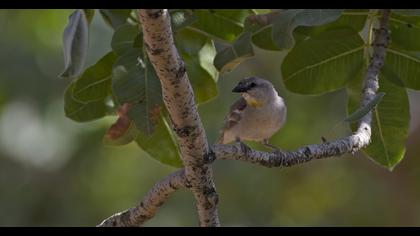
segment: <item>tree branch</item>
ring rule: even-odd
[[[97,226],[99,227],[130,227],[141,226],[144,222],[153,217],[160,206],[168,199],[171,194],[181,187],[185,187],[185,180],[184,169],[181,169],[169,175],[159,182],[155,184],[153,188],[149,191],[141,202],[136,206],[122,212],[113,215],[106,219]]]
[[[209,153],[205,152],[204,156],[200,156],[201,159],[194,161],[186,161],[194,167],[192,169],[200,167],[200,161],[202,160],[206,163],[211,163],[217,160],[239,160],[253,163],[268,167],[287,167],[307,162],[314,159],[320,159],[335,156],[339,156],[346,153],[354,153],[369,144],[371,140],[371,128],[372,112],[368,112],[359,122],[358,128],[356,132],[348,137],[342,138],[332,142],[327,142],[320,144],[309,145],[290,152],[281,151],[272,153],[253,150],[242,144],[238,143],[231,145],[213,145]],[[143,201],[136,207],[130,209],[122,213],[118,213],[103,221],[99,226],[134,226],[142,224],[145,220],[150,219],[154,214],[158,207],[168,198],[169,194],[173,192],[185,183],[191,183],[184,175],[188,169],[180,169],[155,185],[153,189],[148,193]],[[362,91],[362,96],[361,107],[366,106],[374,97],[379,87],[378,82],[378,74],[384,63],[386,52],[389,40],[388,25],[390,10],[384,8],[381,12],[380,26],[375,32],[375,37],[372,44],[373,50],[373,55],[371,61],[364,78],[364,87]],[[209,211],[214,213],[217,221],[213,221],[214,225],[220,225],[217,218],[216,201],[212,206],[214,211]],[[193,96],[189,82],[183,82],[191,91],[187,96]],[[169,90],[164,84],[161,78],[163,88]],[[172,103],[165,100],[168,106]],[[184,72],[184,80],[188,81]],[[214,214],[209,214],[205,216],[214,216]],[[185,184],[186,187],[192,187],[188,184]],[[202,223],[200,216],[200,225],[204,225]],[[207,142],[204,140],[207,150]],[[211,174],[211,169],[207,169]],[[198,203],[202,198],[198,198]],[[146,12],[138,11],[147,14]],[[197,118],[199,122],[198,113]]]
[[[231,159],[245,161],[258,164],[269,167],[275,167],[282,166],[286,167],[291,166],[309,161],[313,159],[318,159],[341,155],[347,153],[354,153],[366,146],[371,142],[371,128],[372,112],[368,112],[359,122],[358,129],[353,135],[331,142],[326,142],[322,144],[305,146],[295,151],[289,152],[285,152],[281,151],[276,153],[270,153],[253,150],[242,144],[226,145],[214,145],[212,148],[214,155],[209,156],[208,162],[212,162],[215,159]],[[361,107],[366,106],[374,97],[379,87],[378,82],[378,77],[380,70],[383,66],[386,54],[386,50],[389,41],[388,24],[390,9],[380,10],[381,14],[379,29],[375,30],[375,37],[372,44],[373,50],[373,55],[371,61],[364,78],[364,85],[362,94]]]
[[[197,111],[193,91],[189,81],[184,63],[180,57],[174,43],[171,27],[170,15],[167,9],[149,9],[145,10],[138,10],[138,15],[142,26],[143,32],[144,44],[150,60],[161,82],[162,87],[163,99],[170,116],[172,128],[176,134],[177,140],[180,148],[181,158],[185,167],[186,182],[190,185],[196,200],[196,204],[200,226],[219,226],[217,207],[218,198],[212,176],[212,166],[205,164],[203,160],[208,151],[208,147],[207,138],[199,115]]]

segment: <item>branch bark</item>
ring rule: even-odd
[[[134,227],[142,225],[146,221],[154,216],[159,207],[168,199],[171,194],[180,188],[185,186],[185,178],[184,169],[181,169],[169,175],[162,180],[155,184],[153,188],[147,193],[143,200],[136,206],[122,212],[113,215],[106,219],[97,226],[99,227]]]
[[[174,58],[159,58],[159,56],[150,59],[154,65],[166,60],[166,66],[176,66],[168,71],[164,68],[160,71],[155,67],[161,80],[164,93],[165,102],[173,120],[174,128],[186,154],[183,158],[184,164],[188,164],[185,169],[181,169],[167,177],[153,188],[139,205],[122,213],[118,213],[105,220],[100,226],[131,226],[138,225],[151,218],[156,210],[167,198],[170,194],[185,183],[185,187],[191,187],[196,198],[200,217],[200,225],[219,225],[216,206],[217,202],[217,193],[214,202],[206,196],[206,187],[210,186],[214,189],[214,185],[211,176],[211,169],[209,164],[217,160],[240,160],[268,167],[288,167],[307,162],[314,159],[319,159],[342,155],[346,153],[354,153],[369,144],[371,140],[371,129],[372,111],[365,115],[359,122],[357,131],[352,135],[330,142],[305,146],[294,151],[265,152],[254,150],[242,144],[238,143],[231,145],[213,145],[209,153],[207,143],[200,119],[194,105],[193,115],[182,114],[184,108],[192,108],[185,105],[194,103],[193,94],[185,71],[177,74],[183,75],[173,78],[173,72],[183,71],[183,64],[173,45],[173,41],[171,31],[167,29],[169,23],[169,17],[165,11],[147,10],[139,10],[142,24],[151,18],[158,19],[159,24],[167,24],[162,28],[168,30],[163,36],[152,22],[144,30],[146,43],[156,42],[152,46],[147,44],[149,54],[152,58],[153,52],[158,55],[167,53],[171,50],[176,54],[170,54]],[[360,107],[366,106],[374,97],[379,87],[378,82],[378,74],[384,63],[389,39],[388,24],[390,9],[382,9],[379,27],[375,32],[375,37],[372,44],[373,50],[373,55],[365,75]],[[193,139],[184,133],[187,129],[194,133]],[[169,40],[161,50],[159,41]],[[146,32],[153,30],[154,33],[150,33],[150,37],[146,42]],[[198,145],[202,149],[196,150],[187,145]],[[203,168],[202,173],[197,173],[197,168]],[[179,106],[180,101],[185,101],[184,106]],[[181,91],[185,96],[175,95]],[[186,117],[191,123],[186,122]],[[203,184],[201,188],[198,184]]]
[[[220,226],[217,209],[218,198],[212,176],[212,166],[204,164],[203,160],[209,150],[206,135],[199,115],[197,111],[193,91],[189,81],[184,63],[180,57],[174,43],[171,27],[170,15],[167,9],[148,9],[146,10],[138,10],[138,14],[143,30],[144,43],[147,53],[161,83],[162,87],[163,99],[170,116],[172,128],[176,134],[177,140],[180,148],[181,158],[185,167],[185,173],[187,185],[192,191],[195,197],[199,221],[200,226]]]

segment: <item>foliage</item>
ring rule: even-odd
[[[250,16],[254,16],[261,10],[188,10],[175,9],[170,11],[176,46],[186,65],[198,105],[209,101],[217,95],[217,84],[218,76],[233,70],[242,62],[254,56],[254,47],[276,51],[285,51],[287,55],[283,61],[275,62],[281,70],[283,82],[290,92],[308,95],[319,95],[345,88],[349,98],[349,114],[355,111],[359,103],[364,72],[370,61],[372,36],[379,15],[377,10],[359,10],[297,9],[274,12],[271,22],[250,21]],[[68,25],[64,33],[65,70],[62,77],[77,77],[69,86],[65,95],[65,110],[68,117],[80,123],[116,114],[125,104],[131,104],[122,119],[120,114],[115,124],[122,125],[116,136],[109,135],[104,137],[104,143],[111,145],[123,145],[134,141],[153,158],[170,165],[180,166],[179,155],[162,101],[159,82],[143,48],[141,29],[134,10],[102,10],[98,10],[105,22],[115,30],[111,45],[113,51],[107,54],[94,65],[83,71],[88,41],[89,20],[94,14],[93,10],[76,10],[69,19]],[[420,48],[420,18],[417,10],[393,10],[390,19],[391,40],[383,70],[380,75],[380,93],[373,102],[348,117],[348,121],[354,122],[369,112],[373,111],[372,143],[362,151],[377,163],[391,169],[400,162],[404,154],[409,122],[408,102],[406,88],[420,90],[420,57],[416,53]],[[216,46],[222,47],[216,51]]]

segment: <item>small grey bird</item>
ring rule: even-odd
[[[282,97],[280,97],[274,87],[269,81],[255,77],[247,77],[249,78],[242,79],[232,91],[232,92],[241,93],[241,98],[230,107],[230,112],[226,118],[225,123],[217,143],[225,144],[231,142],[244,140],[261,142],[264,145],[274,149],[279,150],[276,147],[269,144],[268,139],[280,129],[284,124],[286,120],[286,106]]]

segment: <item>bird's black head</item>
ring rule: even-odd
[[[239,93],[243,93],[248,91],[254,88],[259,86],[260,85],[259,81],[260,80],[255,77],[250,77],[242,79],[232,91],[233,92]]]

